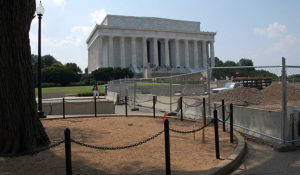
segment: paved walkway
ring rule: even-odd
[[[300,175],[300,148],[296,151],[292,152],[280,152],[274,151],[272,147],[264,144],[258,143],[252,141],[246,140],[248,148],[248,151],[244,160],[244,161],[236,171],[231,174],[236,175],[266,175],[270,174],[275,175]]]

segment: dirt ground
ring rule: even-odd
[[[71,138],[84,143],[100,146],[122,146],[138,142],[154,135],[163,129],[162,118],[140,117],[100,117],[96,118],[80,118],[53,120],[41,120],[49,136],[52,143],[59,141],[64,139],[64,129],[68,127],[71,131]],[[156,138],[142,145],[133,148],[122,150],[97,150],[80,146],[76,144],[72,143],[72,160],[73,174],[165,174],[165,160],[164,133]],[[171,166],[172,174],[193,174],[200,173],[213,167],[221,161],[229,156],[234,150],[237,144],[235,139],[234,144],[230,144],[228,132],[223,133],[219,127],[220,141],[220,150],[221,160],[215,159],[214,128],[212,126],[205,128],[205,143],[202,143],[202,131],[196,133],[195,139],[193,134],[179,134],[170,132],[171,157]],[[65,174],[65,170],[64,143],[59,146],[32,156],[26,156],[14,158],[0,158],[0,175],[16,175],[20,174],[24,175],[41,174]],[[194,121],[183,121],[170,119],[170,128],[181,130],[193,130]],[[200,128],[200,123],[196,122],[196,128]]]
[[[233,103],[234,105],[247,106],[251,108],[255,108],[276,111],[281,111],[282,105],[282,83],[271,83],[273,84],[264,89],[260,90],[253,88],[242,87],[214,94],[211,99],[215,103],[220,103],[223,98],[226,103]],[[300,105],[300,90],[293,84],[286,83],[286,87],[287,105],[289,106]]]

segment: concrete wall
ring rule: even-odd
[[[259,109],[250,108],[241,106],[234,106],[233,110],[234,110],[233,116],[235,128],[236,129],[241,132],[261,139],[272,144],[278,143],[282,143],[283,135],[282,123],[283,123],[282,113],[279,111],[271,111]],[[298,133],[298,121],[300,121],[300,106],[288,106],[288,113],[286,121],[285,129],[286,141],[288,142],[294,140],[300,139],[300,133]],[[292,121],[291,116],[294,115],[294,138],[292,138]],[[221,108],[218,108],[218,115],[221,119]],[[227,110],[229,111],[229,106],[227,106]],[[297,145],[300,145],[298,141]],[[226,118],[228,115],[226,113]]]
[[[81,101],[67,102],[66,100],[65,107],[65,114],[94,114],[94,102],[92,101]],[[54,103],[48,102],[44,103],[43,104],[43,111],[44,111],[46,115],[62,115],[63,113],[63,106],[62,102],[56,102]],[[115,107],[113,102],[111,101],[98,101],[97,104],[97,114],[114,114],[115,112]]]

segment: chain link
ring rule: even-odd
[[[173,104],[177,104],[178,102],[177,101],[172,103],[163,102],[158,100],[156,101],[158,102],[166,105]]]
[[[136,103],[144,103],[149,102],[154,100],[152,99],[148,99],[150,100],[141,101],[143,102],[136,101]]]
[[[202,102],[198,103],[197,102],[193,104],[190,105],[184,101],[183,102],[186,106],[186,107],[190,108],[188,107],[197,107],[202,105]]]
[[[212,120],[204,126],[198,129],[194,130],[187,131],[183,131],[177,130],[170,128],[170,131],[177,133],[184,134],[194,133],[199,131],[205,128],[214,122],[214,120]]]
[[[137,143],[124,146],[108,147],[100,146],[96,146],[83,143],[80,142],[75,140],[71,139],[71,143],[72,142],[81,146],[82,146],[94,149],[101,150],[117,150],[126,149],[138,146],[148,142],[152,140],[162,134],[165,131],[161,131],[159,132],[153,136],[146,139]]]
[[[19,153],[9,154],[0,154],[0,157],[17,157],[21,156],[30,155],[36,154],[40,152],[45,151],[60,145],[61,144],[65,142],[65,140],[61,140],[63,141],[60,141],[46,147],[35,150],[28,152]]]
[[[224,122],[226,122],[230,117],[230,115],[228,115]],[[219,123],[220,122],[222,122],[224,121],[218,118]]]

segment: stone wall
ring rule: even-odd
[[[193,32],[200,32],[200,22],[185,21],[177,20],[173,20],[160,18],[146,17],[140,17],[122,16],[112,15],[108,15],[102,24],[103,25],[118,27],[133,28],[139,29],[170,30],[176,31]]]

